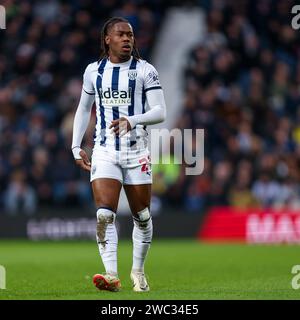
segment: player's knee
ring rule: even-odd
[[[114,223],[116,215],[111,209],[105,208],[99,208],[97,211],[97,221],[100,223],[106,223],[104,224]]]
[[[134,220],[138,225],[139,227],[143,228],[147,227],[151,220],[151,217],[149,209],[146,206],[146,208],[140,211],[135,215]]]

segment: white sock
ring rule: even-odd
[[[115,218],[116,214],[112,211],[108,209],[104,208],[99,208],[97,211],[97,232],[96,237],[101,258],[106,271],[106,273],[116,276],[118,276],[117,267],[117,253],[118,237],[116,228],[115,223]]]
[[[145,209],[138,213],[140,219],[134,218],[134,226],[132,235],[133,243],[133,258],[132,271],[137,272],[144,272],[144,266],[147,254],[151,244],[153,232],[153,228],[152,219],[149,212],[148,208]]]

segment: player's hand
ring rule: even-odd
[[[91,164],[87,155],[85,151],[83,150],[82,149],[79,153],[79,155],[80,155],[82,159],[79,159],[75,160],[77,165],[81,167],[83,169],[87,171],[90,171],[91,169]]]
[[[122,136],[126,134],[126,133],[132,129],[130,124],[128,120],[124,117],[122,117],[118,119],[112,121],[110,126],[109,129],[112,129],[112,132],[117,135],[121,137]]]

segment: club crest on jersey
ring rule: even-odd
[[[135,70],[129,70],[128,73],[128,78],[131,80],[135,80],[137,76],[137,71]]]

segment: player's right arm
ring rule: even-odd
[[[90,119],[91,111],[95,98],[94,90],[92,82],[90,78],[89,65],[85,71],[83,78],[83,85],[80,100],[75,114],[73,126],[72,149],[73,155],[76,162],[79,166],[85,170],[90,171],[91,164],[85,151],[81,149],[81,143],[89,123]]]

